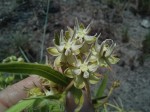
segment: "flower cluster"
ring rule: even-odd
[[[116,44],[111,39],[107,39],[100,44],[99,45],[98,40],[100,36],[96,34],[92,36],[90,35],[89,34],[91,28],[91,24],[90,24],[85,28],[83,24],[79,24],[78,20],[76,18],[75,26],[73,29],[69,27],[68,28],[68,32],[67,30],[64,34],[63,29],[60,33],[60,36],[56,34],[54,41],[53,39],[54,45],[54,47],[51,47],[47,48],[48,52],[52,55],[57,57],[54,61],[54,66],[57,67],[61,67],[64,73],[67,77],[72,78],[74,82],[74,86],[81,89],[85,86],[85,81],[87,81],[92,84],[94,84],[98,82],[99,81],[99,77],[96,72],[99,66],[100,67],[107,67],[118,62],[120,60],[113,55],[114,48],[115,50]]]

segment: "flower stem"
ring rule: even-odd
[[[109,103],[104,104],[107,105],[108,105],[116,109],[120,112],[123,110],[118,107]]]
[[[73,85],[74,84],[74,80],[72,80],[69,84],[64,90],[64,91],[68,91]]]
[[[87,94],[88,99],[90,102],[91,103],[92,103],[91,96],[90,88],[89,83],[85,78],[84,82],[85,80],[85,87]]]

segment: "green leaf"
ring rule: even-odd
[[[103,79],[101,84],[97,91],[96,96],[96,98],[99,98],[103,96],[105,88],[106,88],[108,77],[108,75],[104,75],[104,79]]]
[[[34,111],[35,112],[40,112],[38,111],[43,112],[50,112],[48,111],[52,112],[50,111],[55,112],[61,112],[62,109],[64,109],[64,104],[60,102],[61,97],[62,99],[62,94],[58,94],[54,95],[44,96],[35,97],[31,98],[33,97],[29,98],[30,99],[36,99],[32,106],[30,107],[32,111],[33,109]]]
[[[61,85],[64,86],[68,85],[69,81],[69,79],[64,75],[57,71],[56,71],[48,66],[47,65],[39,64],[27,63],[23,63],[11,62],[13,63],[0,64],[0,72],[18,73],[22,73],[35,74],[43,77],[48,79],[49,80],[53,81],[53,82]]]
[[[20,112],[28,107],[31,107],[29,106],[33,105],[33,103],[34,103],[36,99],[31,99],[27,100],[23,100],[18,103],[12,107],[5,111],[8,112]]]
[[[53,105],[53,106],[58,107],[59,107],[60,104],[56,103],[54,104],[54,102],[59,102],[60,97],[61,99],[61,94],[56,94],[58,95],[43,96],[33,97],[22,100],[20,102],[13,106],[9,108],[6,112],[20,112],[24,110],[25,109],[29,109],[33,110],[34,107],[34,110],[38,109],[42,109],[42,111],[44,107],[45,109],[46,105],[48,107]]]
[[[46,99],[42,99],[38,101],[38,105],[35,104],[35,106],[39,106],[35,108],[37,112],[39,111],[37,110],[41,110],[41,112],[45,112],[46,110],[50,110],[47,112],[64,112],[65,109],[63,104],[58,100],[55,100],[51,99],[53,100]]]

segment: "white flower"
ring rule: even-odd
[[[75,24],[76,34],[75,39],[76,39],[81,43],[84,41],[88,43],[89,44],[94,43],[96,39],[96,35],[98,34],[96,34],[93,36],[88,35],[88,33],[89,33],[91,28],[91,24],[92,22],[85,28],[83,24],[80,25],[78,21],[78,19],[76,19]],[[69,26],[68,29],[71,34],[73,31]]]
[[[59,39],[57,36],[56,36],[54,40],[54,43],[55,47],[51,47],[47,48],[48,52],[52,55],[54,56],[58,56],[55,61],[56,62],[54,62],[56,66],[61,64],[59,63],[64,61],[65,63],[66,59],[67,59],[67,60],[70,64],[70,60],[72,60],[72,56],[75,55],[79,54],[80,53],[79,49],[83,46],[83,44],[79,44],[77,45],[75,40],[74,40],[76,33],[76,31],[74,31],[74,34],[68,39],[64,38],[63,31],[62,29],[60,35]]]
[[[97,69],[99,67],[95,64],[89,64],[89,63],[84,61],[83,63],[79,60],[78,60],[75,68],[73,69],[72,70],[75,75],[81,75],[82,74],[84,78],[89,78],[90,73],[94,73]]]
[[[74,66],[74,67],[67,68],[65,71],[66,76],[70,77],[71,78],[75,78],[74,83],[75,87],[79,88],[83,88],[85,84],[84,81],[84,79],[88,79],[91,84],[94,84],[98,82],[99,78],[95,76],[95,73],[98,67],[99,66],[95,63],[89,63],[89,59],[91,55],[91,51],[87,57],[84,62],[83,62],[75,56],[76,62]]]
[[[111,65],[109,64],[115,64],[120,60],[114,56],[113,53],[114,50],[116,46],[116,42],[115,44],[112,39],[107,39],[104,41],[99,45],[98,42],[98,38],[100,37],[98,37],[95,43],[95,46],[93,50],[92,48],[93,55],[92,55],[90,60],[93,62],[93,61],[97,61],[97,62],[100,66],[104,66],[106,67]]]

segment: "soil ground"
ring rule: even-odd
[[[146,15],[143,16],[136,12],[136,3],[130,4],[132,3],[127,4],[125,8],[123,4],[119,4],[114,7],[110,6],[101,0],[84,0],[86,1],[78,0],[51,0],[49,10],[48,19],[45,42],[44,45],[44,49],[52,45],[52,40],[54,36],[54,32],[58,32],[62,29],[66,29],[67,25],[73,27],[75,18],[78,18],[80,22],[84,23],[85,25],[89,24],[91,20],[93,21],[91,34],[100,33],[101,31],[101,40],[108,38],[113,39],[117,44],[117,48],[116,52],[120,58],[120,62],[116,65],[112,66],[112,72],[110,76],[110,81],[116,80],[120,80],[121,84],[119,88],[115,90],[113,96],[112,94],[112,99],[118,100],[119,97],[122,102],[125,109],[129,111],[129,110],[133,110],[136,112],[150,112],[150,62],[150,58],[145,58],[142,49],[142,43],[150,29],[142,27],[141,23],[143,19],[150,19],[150,16]],[[25,53],[31,62],[39,61],[40,57],[40,53],[44,27],[46,12],[47,3],[40,0],[35,1],[33,0],[13,0],[6,0],[0,1],[0,61],[8,56],[12,55],[16,55],[18,56],[22,55],[20,49],[22,49]],[[43,54],[47,54],[45,49]],[[127,39],[123,40],[125,36]],[[127,29],[127,33],[125,32]]]

